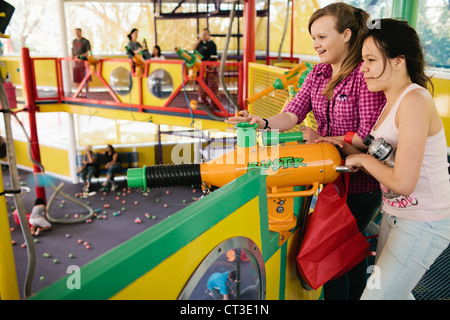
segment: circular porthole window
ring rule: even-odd
[[[220,244],[209,253],[197,268],[188,281],[179,297],[180,300],[222,300],[227,297],[230,300],[264,300],[266,291],[265,284],[265,267],[261,252],[255,243],[250,239],[243,237],[236,237],[227,240]]]
[[[119,67],[115,69],[114,69],[110,75],[109,79],[110,85],[114,92],[115,92],[120,95],[126,95],[130,93],[131,92],[132,84],[132,79],[130,71],[123,67]]]
[[[151,94],[160,99],[166,99],[172,94],[173,90],[173,81],[170,73],[163,69],[156,69],[149,75],[148,80],[148,88]]]

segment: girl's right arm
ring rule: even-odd
[[[311,95],[312,83],[315,76],[315,66],[312,71],[309,73],[299,91],[289,103],[285,105],[282,112],[268,119],[268,126],[272,129],[276,129],[282,132],[289,130],[303,120],[311,109]],[[235,124],[242,122],[258,123],[259,129],[263,129],[266,124],[262,117],[249,114],[247,110],[241,110],[237,116],[231,117],[224,121],[227,123]]]
[[[288,112],[283,112],[279,114],[267,119],[268,121],[268,126],[272,129],[276,129],[280,131],[286,131],[290,129],[298,123],[298,118],[295,114]],[[264,129],[266,122],[262,117],[250,114],[245,110],[241,110],[238,116],[228,118],[225,122],[231,124],[236,124],[242,122],[250,122],[250,124],[258,123],[258,129]]]

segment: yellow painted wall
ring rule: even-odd
[[[64,149],[40,145],[40,149],[41,159],[42,164],[47,172],[49,172],[65,176],[70,176],[69,165],[68,160],[68,151]],[[18,141],[14,141],[14,143],[16,154],[16,160],[18,165],[24,166],[30,168],[34,167],[29,158],[28,148],[28,144],[26,142]]]
[[[450,148],[450,79],[445,79],[431,78],[434,86],[434,100],[439,113],[443,122],[445,132],[446,136],[447,144]]]
[[[276,251],[266,263],[266,300],[279,300],[280,278],[280,265],[281,253],[280,255],[281,250]]]

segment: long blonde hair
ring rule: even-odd
[[[333,3],[323,8],[316,10],[310,18],[308,26],[309,32],[311,35],[311,27],[314,22],[321,17],[330,15],[336,17],[336,29],[339,33],[343,33],[347,29],[351,29],[351,38],[349,42],[349,49],[347,57],[344,60],[338,73],[330,80],[322,94],[330,100],[332,99],[335,87],[353,71],[362,61],[362,46],[364,37],[368,30],[367,25],[369,14],[363,10],[341,2],[337,3]]]

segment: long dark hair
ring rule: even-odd
[[[161,50],[159,46],[157,45],[155,45],[154,48],[156,48],[158,51],[157,57],[160,57],[161,55]],[[153,57],[153,54],[152,55]]]
[[[425,62],[423,49],[420,38],[412,26],[406,21],[391,19],[381,19],[377,28],[369,30],[364,39],[372,37],[376,45],[385,58],[383,62],[385,70],[387,60],[402,56],[405,58],[407,70],[412,82],[430,90],[433,95],[434,87],[432,81],[425,73]]]
[[[114,154],[115,152],[115,150],[113,146],[109,144],[109,145],[106,146],[109,147],[111,150],[111,154]]]
[[[127,36],[130,41],[132,39],[131,36],[133,32],[138,31],[138,29],[134,28],[133,28]]]
[[[353,71],[362,61],[361,53],[362,49],[363,38],[367,31],[367,21],[369,17],[369,14],[363,10],[341,2],[337,3],[333,3],[320,9],[316,10],[310,18],[308,26],[309,33],[311,34],[311,26],[319,18],[330,15],[336,17],[336,29],[339,33],[343,33],[346,29],[350,29],[352,33],[349,43],[349,52],[342,64],[339,72],[330,80],[322,94],[328,98],[329,100],[332,99],[335,87]]]
[[[40,198],[36,198],[34,205],[45,205],[45,203],[44,199]]]

